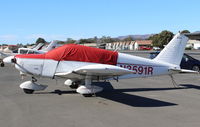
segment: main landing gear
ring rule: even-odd
[[[94,95],[96,95],[94,94],[100,92],[104,89],[103,88],[98,86],[92,85],[92,81],[91,76],[86,76],[85,83],[85,85],[81,85],[76,89],[76,93],[77,92],[81,94],[86,97],[90,97]]]
[[[69,79],[68,79],[63,83],[68,86],[72,89],[76,89],[80,86],[78,85],[81,84],[81,81],[76,81]]]
[[[24,90],[23,91],[27,94],[31,94],[35,91],[39,91],[43,90],[47,88],[47,85],[43,85],[35,83],[37,82],[37,78],[36,80],[33,76],[32,78],[32,81],[28,81],[24,82],[21,84],[20,83],[20,88]]]

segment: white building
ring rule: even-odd
[[[107,43],[105,48],[109,50],[140,50],[142,46],[143,47],[152,47],[152,41],[150,40],[138,40],[134,41],[123,41],[119,42]]]
[[[192,47],[194,49],[200,49],[200,41],[198,40],[189,40],[186,47]]]

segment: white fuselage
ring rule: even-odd
[[[54,77],[55,73],[72,72],[72,71],[84,66],[89,65],[97,65],[97,63],[84,62],[76,61],[57,61],[50,59],[38,59],[20,58],[16,58],[17,60],[17,64],[15,64],[15,67],[20,71],[24,73],[31,74],[37,76],[47,77],[52,78]],[[128,78],[145,77],[169,74],[169,68],[179,68],[179,67],[165,63],[158,62],[153,60],[135,56],[129,55],[122,53],[118,53],[117,67],[118,66],[130,70],[134,73],[125,75],[118,77],[119,79]],[[74,78],[72,77],[66,77],[69,78]],[[80,77],[77,78],[80,80]]]

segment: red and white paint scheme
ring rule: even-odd
[[[178,32],[174,37],[164,49],[160,53],[157,57],[153,60],[112,51],[83,46],[75,44],[69,44],[59,47],[48,52],[44,54],[34,54],[18,55],[5,58],[4,61],[6,63],[14,63],[16,68],[21,72],[31,75],[34,77],[45,77],[52,78],[60,77],[66,79],[65,84],[73,88],[77,88],[76,91],[81,94],[86,95],[91,95],[98,92],[102,91],[101,87],[93,85],[92,82],[95,81],[118,79],[131,78],[147,77],[151,76],[166,75],[170,75],[174,73],[183,72],[192,72],[194,71],[184,70],[180,69],[180,64],[188,38],[182,34]],[[27,93],[33,93],[34,90],[42,90],[47,87],[42,85],[34,83],[37,81],[33,78],[35,80],[24,82],[19,86]]]

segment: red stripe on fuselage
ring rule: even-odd
[[[24,54],[22,55],[16,55],[15,58],[22,58],[35,59],[45,59],[45,54]]]

